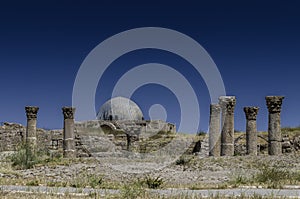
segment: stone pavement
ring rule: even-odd
[[[274,198],[278,197],[293,198],[300,198],[300,186],[286,186],[286,189],[275,189],[253,188],[249,188],[245,187],[230,189],[221,189],[199,190],[177,189],[167,189],[147,190],[151,193],[167,196],[174,196],[178,195],[183,196],[200,196],[204,197],[221,196],[225,197],[226,196],[254,196],[252,195],[261,196],[270,196]],[[0,188],[1,192],[22,192],[31,193],[29,192],[36,193],[50,193],[63,194],[65,193],[70,194],[87,195],[93,193],[97,193],[101,196],[105,196],[107,194],[118,194],[120,190],[108,189],[102,189],[82,188],[60,187],[33,186],[23,186],[5,185],[1,185]]]

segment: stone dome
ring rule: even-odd
[[[142,112],[136,103],[131,100],[127,98],[121,97],[116,97],[109,100],[102,105],[97,115],[97,119],[100,120],[143,120],[143,116]]]

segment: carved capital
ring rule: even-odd
[[[64,117],[64,119],[74,119],[75,108],[71,107],[63,107],[62,109]]]
[[[259,108],[260,107],[244,107],[244,110],[246,117],[247,120],[256,120]]]
[[[281,112],[282,100],[283,102],[284,96],[266,96],[266,102],[268,109],[269,113],[277,113]]]
[[[39,109],[39,107],[33,106],[26,106],[25,109],[27,118],[30,119],[36,119],[37,117],[37,113]]]
[[[234,109],[236,104],[236,98],[233,96],[221,96],[219,99],[219,104],[221,105],[222,109],[222,110],[227,112],[227,114],[232,115],[234,113]]]

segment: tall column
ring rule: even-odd
[[[63,107],[62,109],[64,117],[64,121],[63,138],[63,154],[65,158],[71,158],[76,157],[74,134],[74,118],[75,108],[71,107]]]
[[[221,139],[221,155],[224,156],[233,156],[234,154],[234,110],[236,102],[236,100],[235,96],[222,96],[219,98],[219,102],[221,106],[222,112],[222,121],[221,126],[222,124]]]
[[[33,106],[26,106],[25,108],[27,119],[26,137],[26,142],[27,146],[32,147],[30,148],[34,149],[36,148],[37,140],[36,126],[37,122],[37,113],[39,109],[39,107]]]
[[[244,107],[244,111],[246,116],[246,142],[247,154],[250,155],[257,155],[257,127],[256,120],[259,108],[260,107]]]
[[[210,107],[210,114],[209,133],[209,155],[212,156],[220,156],[221,152],[221,142],[220,123],[220,115],[221,109],[219,104],[211,104]]]
[[[282,154],[282,147],[281,128],[281,121],[280,117],[281,111],[282,102],[284,98],[283,96],[266,96],[266,102],[268,109],[269,113],[268,122],[268,133],[269,151],[269,155],[278,155]]]

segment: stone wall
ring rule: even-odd
[[[125,132],[116,127],[116,129],[108,132],[103,131],[103,128],[99,128],[99,123],[90,121],[85,123],[75,123],[75,140],[77,155],[81,157],[96,156],[101,155],[101,153],[115,153],[121,150],[127,150],[127,137]],[[15,151],[24,139],[26,127],[19,124],[8,123],[6,122],[0,126],[0,151]],[[170,142],[176,134],[171,132],[164,134],[162,130],[161,133],[146,137],[142,137],[134,142],[133,143],[133,150],[137,152],[149,152],[157,150]],[[39,150],[56,151],[62,151],[62,130],[48,130],[37,128],[37,146]],[[290,136],[286,133],[283,135],[282,148],[283,153],[289,153],[295,151],[300,150],[300,135]],[[203,138],[199,144],[199,139],[195,139],[187,153],[194,153],[199,154],[202,156],[208,155],[208,140]],[[246,154],[246,134],[240,133],[235,140],[235,155],[242,155]],[[258,133],[258,152],[261,154],[267,154],[268,146],[268,138],[266,133]],[[201,144],[201,150],[198,149]]]
[[[25,137],[26,127],[19,124],[4,122],[0,127],[0,151],[14,151],[25,141]],[[62,130],[47,130],[38,128],[37,131],[37,145],[39,150],[57,150],[62,147]]]
[[[287,134],[283,135],[281,143],[282,143],[282,153],[291,153],[295,151],[299,151],[300,149],[300,135],[288,136],[290,135]],[[246,134],[244,133],[239,133],[237,137],[235,139],[235,155],[245,155],[247,154],[246,143]],[[257,139],[257,146],[258,154],[268,154],[268,135],[264,132],[258,132]]]
[[[12,151],[16,150],[18,146],[25,138],[26,127],[23,126],[19,124],[16,124],[4,122],[0,127],[0,143],[1,141],[0,147],[0,151]]]
[[[159,120],[151,121],[139,120],[141,121],[110,121],[95,120],[91,121],[75,122],[76,147],[78,152],[78,156],[97,156],[101,153],[110,153],[119,151],[124,150],[133,150],[137,152],[143,151],[147,151],[154,150],[163,145],[163,143],[167,143],[169,142],[169,133],[165,138],[164,142],[160,139],[159,141],[154,141],[153,136],[157,135],[158,132],[169,132],[173,135],[176,131],[175,125]],[[145,144],[145,140],[148,140],[147,147]]]

